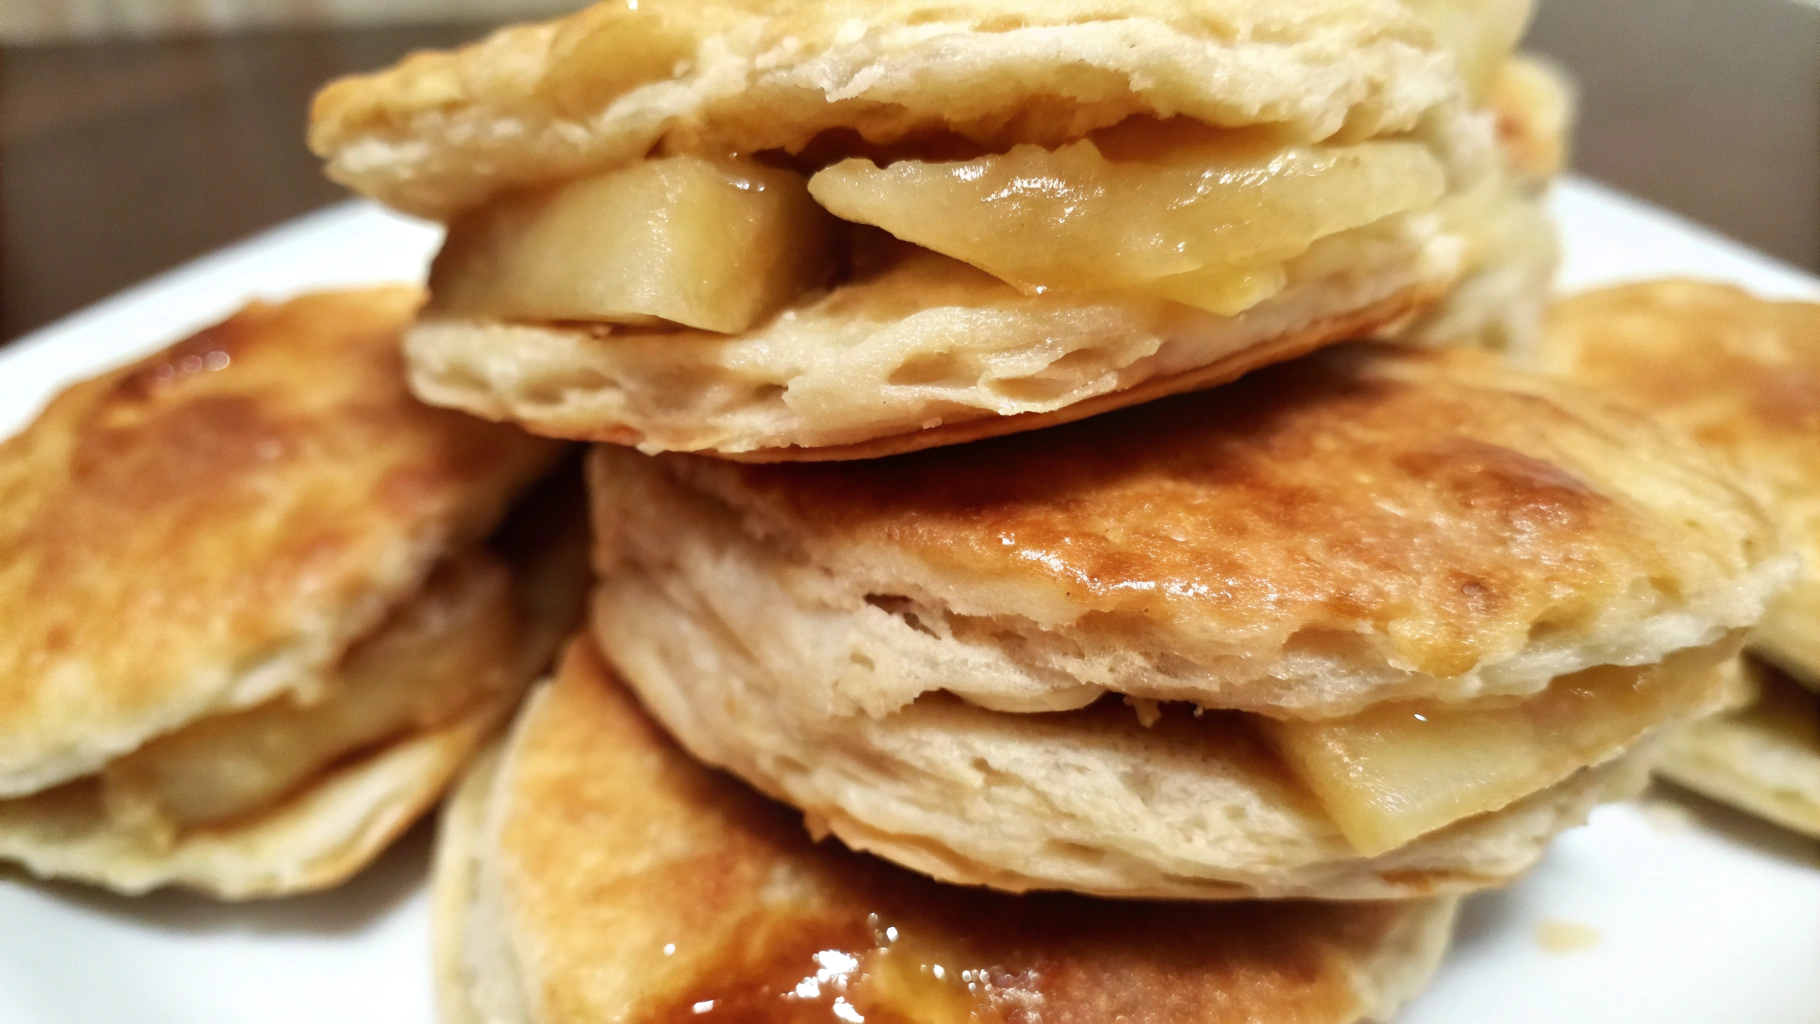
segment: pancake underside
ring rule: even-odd
[[[477,921],[475,903],[480,867],[480,839],[503,752],[503,743],[497,742],[472,759],[445,804],[438,821],[431,879],[432,927],[432,969],[439,1016],[447,1024],[488,1024],[478,1011],[470,991],[475,966],[471,966],[466,950],[471,930],[499,927],[499,921]],[[508,1015],[494,1012],[491,1024],[530,1024],[522,1013]],[[518,990],[521,984],[514,978],[511,989]]]
[[[1247,371],[1345,338],[1389,333],[1440,298],[1458,272],[1458,244],[1417,215],[1324,239],[1291,266],[1292,282],[1283,293],[1237,316],[1223,317],[1171,303],[1106,295],[1027,296],[956,261],[923,252],[864,282],[844,285],[742,335],[624,334],[574,325],[523,325],[452,318],[431,311],[406,336],[412,386],[423,399],[554,436],[637,445],[646,450],[708,451],[757,461],[871,457],[1038,428],[1230,380]]]
[[[1656,771],[1668,779],[1701,794],[1805,834],[1820,837],[1820,751],[1790,748],[1769,731],[1743,723],[1720,719],[1694,723],[1668,738]]]

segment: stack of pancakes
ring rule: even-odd
[[[1576,387],[1506,368],[1485,349],[1533,353],[1554,255],[1538,196],[1560,164],[1569,100],[1555,75],[1511,54],[1529,13],[1525,2],[898,0],[874,3],[617,0],[328,86],[314,107],[311,142],[337,181],[449,228],[405,349],[412,388],[425,401],[594,446],[587,465],[597,579],[584,635],[450,805],[437,863],[438,978],[451,1020],[1350,1020],[1387,1015],[1420,986],[1444,947],[1455,894],[1507,883],[1594,804],[1641,788],[1658,731],[1722,707],[1735,654],[1793,570],[1770,515],[1694,443]]]
[[[587,465],[597,576],[586,632],[448,811],[437,867],[439,978],[453,1020],[991,1020],[1354,1019],[1391,1013],[1426,977],[1444,944],[1453,895],[1509,881],[1594,804],[1638,790],[1658,731],[1722,707],[1735,654],[1793,570],[1768,512],[1688,440],[1573,386],[1505,368],[1484,349],[1534,352],[1554,244],[1537,198],[1561,162],[1569,96],[1549,70],[1511,55],[1529,12],[1525,2],[897,0],[872,4],[618,1],[328,86],[314,106],[311,142],[337,181],[450,229],[405,346],[412,388],[426,401],[595,446]]]
[[[146,363],[73,390],[0,453],[0,613],[28,627],[0,649],[0,856],[131,890],[177,881],[240,897],[326,885],[373,855],[481,743],[574,620],[582,570],[597,576],[582,630],[503,739],[474,762],[445,816],[436,867],[439,984],[452,1021],[1132,1021],[1384,1018],[1422,986],[1445,948],[1456,895],[1509,882],[1594,805],[1640,789],[1657,734],[1734,698],[1735,656],[1795,570],[1772,514],[1697,442],[1571,384],[1507,368],[1488,348],[1533,355],[1554,249],[1537,197],[1559,165],[1569,101],[1552,73],[1511,55],[1529,11],[1521,0],[879,0],[615,0],[326,88],[310,136],[334,177],[399,209],[448,222],[428,291],[323,297],[251,311]],[[568,548],[562,475],[556,439],[585,440],[592,560]]]

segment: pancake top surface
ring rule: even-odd
[[[489,531],[513,495],[555,457],[555,444],[418,403],[405,391],[397,338],[421,299],[415,288],[311,295],[279,306],[257,305],[139,363],[71,387],[20,435],[0,445],[0,688],[0,793],[25,792],[93,770],[112,757],[201,715],[314,682],[345,646],[416,589],[438,559]]]
[[[1453,677],[1526,650],[1579,650],[1579,664],[1650,659],[1754,620],[1787,566],[1763,512],[1688,445],[1571,387],[1506,370],[1475,353],[1422,353],[1353,344],[1255,373],[1236,384],[1021,436],[871,462],[743,467],[687,456],[661,456],[666,471],[741,511],[748,531],[852,584],[974,616],[1012,615],[1056,629],[1136,628],[1146,644],[1162,629],[1171,650],[1221,651],[1290,673],[1296,654],[1362,643],[1371,662],[1438,677]],[[1659,651],[1665,632],[1641,627],[1663,617],[1705,619],[1703,639],[1680,636]]]
[[[1765,622],[1766,639],[1786,649],[1774,652],[1806,678],[1820,682],[1820,304],[1764,301],[1732,286],[1687,281],[1657,281],[1590,292],[1561,301],[1549,316],[1542,353],[1543,367],[1623,398],[1687,433],[1735,466],[1761,492],[1787,539],[1803,556],[1802,580]]]
[[[807,838],[793,814],[689,759],[650,722],[585,641],[573,646],[555,683],[535,698],[515,731],[493,793],[494,849],[490,850],[507,916],[490,924],[509,933],[536,1020],[836,1021],[856,1011],[870,1021],[952,1020],[1015,1021],[1049,1021],[1351,1021],[1366,1013],[1388,1011],[1425,972],[1446,905],[1421,900],[1402,903],[1196,905],[1103,902],[1074,897],[1017,898],[940,884]]]
[[[311,147],[330,162],[330,176],[404,210],[447,217],[504,189],[553,181],[641,158],[656,147],[694,151],[803,150],[825,132],[845,132],[875,144],[957,135],[975,142],[1033,141],[1052,145],[1131,115],[1185,116],[1220,126],[1279,124],[1304,137],[1405,131],[1428,110],[1464,94],[1449,47],[1478,31],[1510,43],[1528,5],[1498,2],[1496,16],[1445,3],[1424,5],[1455,11],[1443,40],[1407,5],[1389,0],[898,0],[855,5],[823,0],[609,0],[557,21],[511,27],[463,49],[414,55],[390,70],[339,80],[322,91],[312,110]]]

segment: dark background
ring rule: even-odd
[[[262,33],[216,38],[0,47],[0,343],[183,261],[344,196],[320,172],[301,141],[308,98],[317,85],[336,74],[382,66],[415,47],[446,46],[480,34],[485,26],[442,25],[358,30]],[[1544,0],[1527,48],[1553,57],[1578,79],[1583,95],[1574,159],[1577,170],[1697,219],[1796,265],[1820,271],[1820,9],[1792,0]]]

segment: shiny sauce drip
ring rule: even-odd
[[[1217,903],[1116,901],[1061,894],[1013,895],[942,884],[878,862],[842,855],[841,878],[807,906],[773,907],[743,922],[738,937],[701,962],[692,979],[637,1019],[663,1024],[1071,1024],[1078,1021],[1148,1024],[1194,1020],[1210,1024],[1268,1019],[1285,1023],[1352,1020],[1360,1010],[1348,963],[1356,949],[1371,948],[1407,911],[1397,904],[1278,901]]]
[[[682,998],[650,1017],[652,1021],[755,1024],[954,1024],[1036,1019],[1002,1012],[1007,1005],[1026,1007],[1041,1004],[1040,976],[1033,970],[1015,971],[996,965],[963,943],[945,939],[929,921],[910,922],[905,916],[868,913],[861,917],[833,914],[797,919],[784,926],[763,926],[723,957],[712,972]]]

